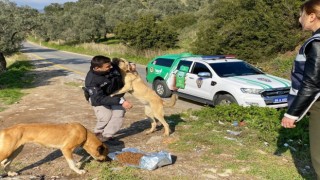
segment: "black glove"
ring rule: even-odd
[[[82,87],[83,92],[84,90],[84,95],[86,100],[89,101],[90,96],[88,90],[87,91],[86,87]]]

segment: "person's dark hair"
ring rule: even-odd
[[[311,0],[307,1],[300,6],[300,8],[301,12],[305,11],[306,13],[306,14],[310,15],[311,13],[315,13],[316,16],[319,20],[320,18],[320,1],[318,0]]]
[[[103,65],[103,64],[107,63],[111,63],[111,59],[108,57],[107,57],[100,55],[96,55],[98,56],[94,56],[91,61],[91,69],[97,67],[102,67]]]

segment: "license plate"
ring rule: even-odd
[[[273,98],[273,103],[283,103],[287,102],[287,98],[275,98],[274,100]]]

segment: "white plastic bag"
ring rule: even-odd
[[[171,154],[165,151],[156,152],[152,153],[146,153],[139,150],[135,148],[123,148],[122,151],[117,151],[109,154],[108,156],[113,160],[117,160],[116,157],[117,155],[122,153],[125,152],[140,153],[145,155],[141,157],[140,161],[139,166],[131,165],[129,163],[129,166],[137,167],[142,169],[153,170],[166,165],[172,164],[172,161]]]

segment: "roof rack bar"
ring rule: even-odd
[[[235,58],[235,56],[233,55],[204,55],[206,56],[202,56],[200,57],[204,60],[222,59],[227,58]]]

